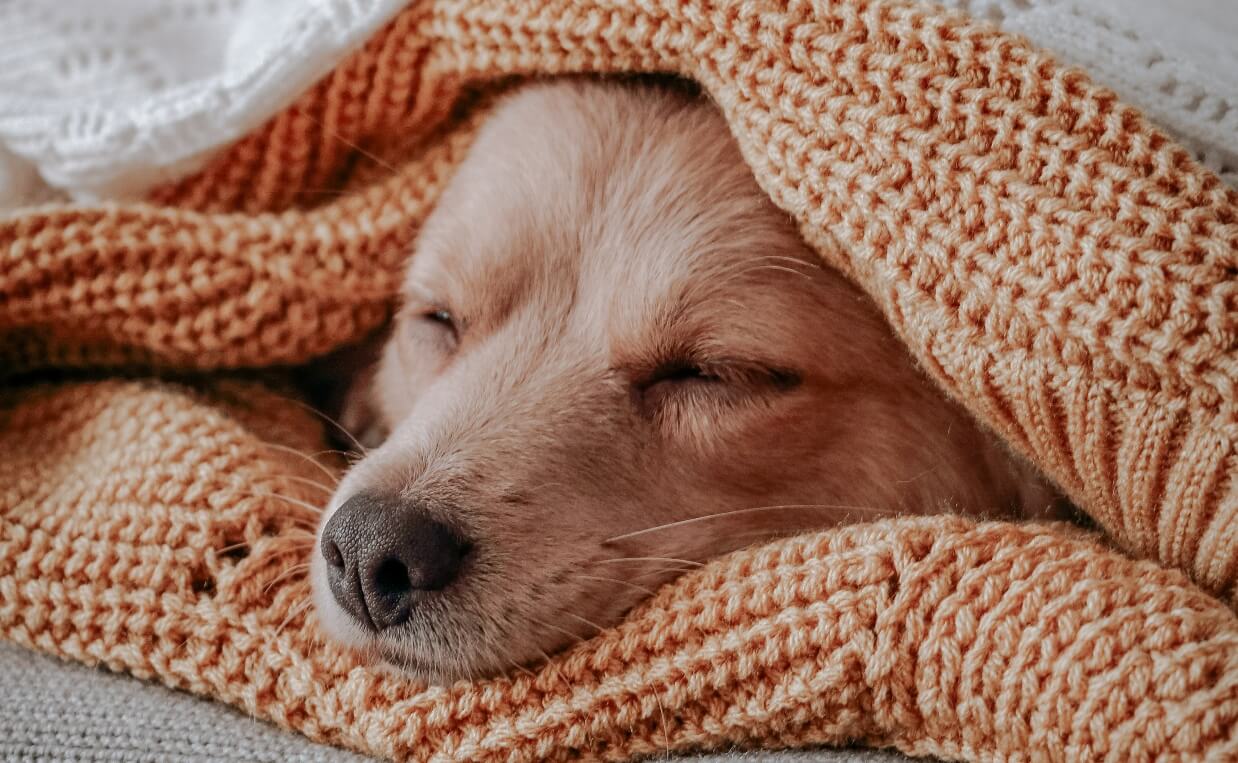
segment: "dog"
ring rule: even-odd
[[[417,237],[397,312],[377,362],[348,393],[342,419],[370,449],[343,477],[324,514],[310,571],[318,620],[333,639],[434,684],[498,673],[536,661],[617,621],[653,589],[711,557],[772,537],[861,519],[952,511],[975,516],[1044,517],[1057,509],[1053,489],[924,377],[871,300],[803,243],[792,220],[761,191],[719,111],[702,95],[645,82],[564,78],[523,85],[496,106]]]

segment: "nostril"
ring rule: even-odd
[[[405,563],[410,587],[415,590],[426,591],[436,591],[445,588],[456,579],[472,544],[440,522],[423,517],[405,528],[405,544],[398,557]]]
[[[370,630],[378,631],[405,623],[417,607],[431,600],[430,595],[449,587],[463,571],[473,550],[472,544],[455,529],[435,519],[416,505],[390,496],[361,492],[345,501],[323,527],[318,549],[327,565],[326,581],[336,602]]]
[[[345,561],[342,553],[338,546],[334,541],[326,540],[322,545],[322,554],[327,563],[331,566],[336,568],[343,569],[345,565]]]
[[[378,591],[385,595],[401,595],[409,592],[412,588],[407,567],[397,559],[386,559],[378,568],[375,573],[375,584]]]

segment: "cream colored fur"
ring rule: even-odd
[[[695,562],[776,534],[897,513],[1039,514],[1052,501],[1048,489],[923,377],[868,299],[818,259],[755,182],[719,114],[699,96],[647,85],[563,80],[524,87],[498,107],[423,229],[408,273],[402,307],[375,373],[356,388],[347,416],[378,444],[346,475],[329,510],[362,489],[398,493],[475,540],[460,578],[416,609],[409,623],[370,637],[354,626],[327,593],[320,556],[313,570],[319,616],[331,635],[435,681],[499,671],[534,660],[614,622],[651,590]]]

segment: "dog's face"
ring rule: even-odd
[[[399,311],[375,374],[355,391],[349,416],[370,426],[381,441],[346,475],[330,505],[312,572],[320,618],[331,635],[434,681],[497,672],[531,661],[613,622],[651,590],[693,562],[785,531],[924,506],[949,497],[963,506],[990,499],[997,481],[973,474],[976,457],[951,460],[946,453],[978,448],[979,435],[920,379],[871,305],[804,246],[787,216],[776,209],[754,181],[720,118],[707,103],[656,90],[569,82],[527,88],[497,109],[420,234]]]

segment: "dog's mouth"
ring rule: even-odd
[[[458,580],[450,594],[416,609],[406,623],[379,629],[348,612],[335,601],[320,568],[311,572],[319,620],[328,638],[357,654],[366,664],[385,667],[407,677],[433,685],[445,685],[460,680],[474,680],[526,672],[552,659],[555,655],[592,638],[620,621],[625,613],[647,597],[648,587],[624,584],[616,572],[613,585],[600,575],[581,579],[566,568],[540,577],[537,581],[515,581],[499,572],[476,579]],[[321,568],[326,563],[315,558],[314,567]]]
[[[405,675],[423,680],[429,683],[447,683],[454,679],[441,665],[387,645],[378,644],[373,651],[375,659]]]
[[[368,633],[361,641],[346,645],[367,664],[392,670],[406,677],[432,685],[447,685],[460,680],[478,680],[525,672],[553,658],[555,654],[588,637],[583,633],[572,639],[567,634],[568,622],[549,630],[550,636],[517,644],[522,639],[498,637],[478,638],[466,646],[460,642],[467,640],[458,628],[436,628],[433,624],[427,623],[413,629],[416,633]],[[530,620],[529,631],[540,628],[539,623]]]

